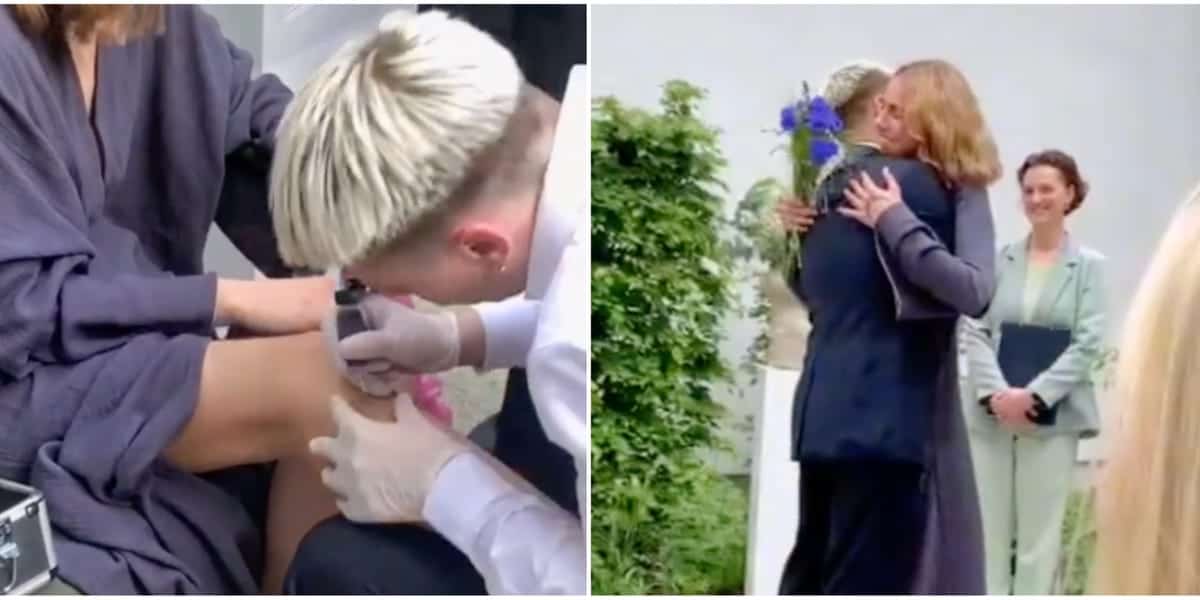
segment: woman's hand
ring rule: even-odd
[[[816,210],[800,199],[794,198],[788,198],[780,201],[776,206],[776,214],[786,231],[804,233],[813,225],[818,214]]]
[[[305,277],[298,278],[251,280],[219,279],[218,284],[215,320],[217,325],[237,324],[259,333],[277,335],[301,333],[319,330],[323,319],[333,306],[334,280],[327,277]]]
[[[1027,390],[1019,388],[1013,388],[994,394],[990,404],[998,420],[1007,428],[1015,432],[1028,431],[1035,426],[1029,418],[1035,407],[1035,403],[1032,393]]]
[[[842,206],[837,209],[843,215],[854,219],[874,230],[879,219],[886,211],[902,202],[901,188],[886,166],[882,172],[885,180],[883,187],[877,186],[868,173],[863,172],[858,180],[851,178],[845,193],[845,198],[850,206]]]

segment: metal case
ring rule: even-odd
[[[37,590],[51,581],[57,568],[57,561],[53,549],[50,523],[47,513],[44,496],[34,488],[6,480],[0,479],[0,594],[26,594]]]

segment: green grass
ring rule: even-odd
[[[1059,592],[1068,595],[1085,595],[1095,546],[1096,535],[1092,509],[1094,503],[1088,500],[1088,490],[1074,491],[1069,500],[1063,527],[1063,543],[1060,562],[1060,567],[1064,575],[1059,583]]]
[[[740,595],[744,593],[748,515],[747,477],[720,477],[716,473],[703,477],[696,493],[651,523],[630,523],[619,536],[608,536],[612,543],[621,545],[603,553],[609,559],[603,565],[593,562],[592,587],[595,595]],[[647,535],[655,540],[651,546],[644,543]],[[652,551],[635,552],[630,550],[649,547]]]
[[[748,513],[749,476],[714,477],[711,488],[688,504],[687,513],[668,520],[655,534],[663,536],[666,542],[655,569],[615,569],[638,575],[624,581],[609,581],[602,587],[616,593],[639,594],[682,594],[741,595],[744,587]],[[1096,538],[1091,505],[1085,489],[1071,493],[1064,522],[1061,562],[1064,575],[1056,586],[1055,594],[1084,595],[1086,591]]]
[[[662,591],[685,595],[740,595],[744,593],[748,532],[749,496],[745,483],[733,478],[715,477],[703,498],[695,498],[689,509],[690,515],[678,514],[663,531],[669,541],[661,563],[665,573],[673,581]]]

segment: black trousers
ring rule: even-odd
[[[322,522],[304,538],[285,578],[283,593],[291,595],[487,595],[484,582],[465,555],[434,531],[418,525],[370,525],[353,523],[340,516]]]
[[[780,586],[780,595],[853,594],[887,595],[911,593],[924,541],[928,507],[923,472],[919,466],[899,463],[807,463],[802,461],[800,472],[800,519],[795,545],[786,563]]]

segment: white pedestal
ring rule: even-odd
[[[763,367],[759,374],[762,379],[756,414],[751,477],[746,593],[750,595],[776,595],[783,567],[794,542],[798,520],[798,464],[791,460],[791,428],[794,391],[801,375],[799,371]]]

